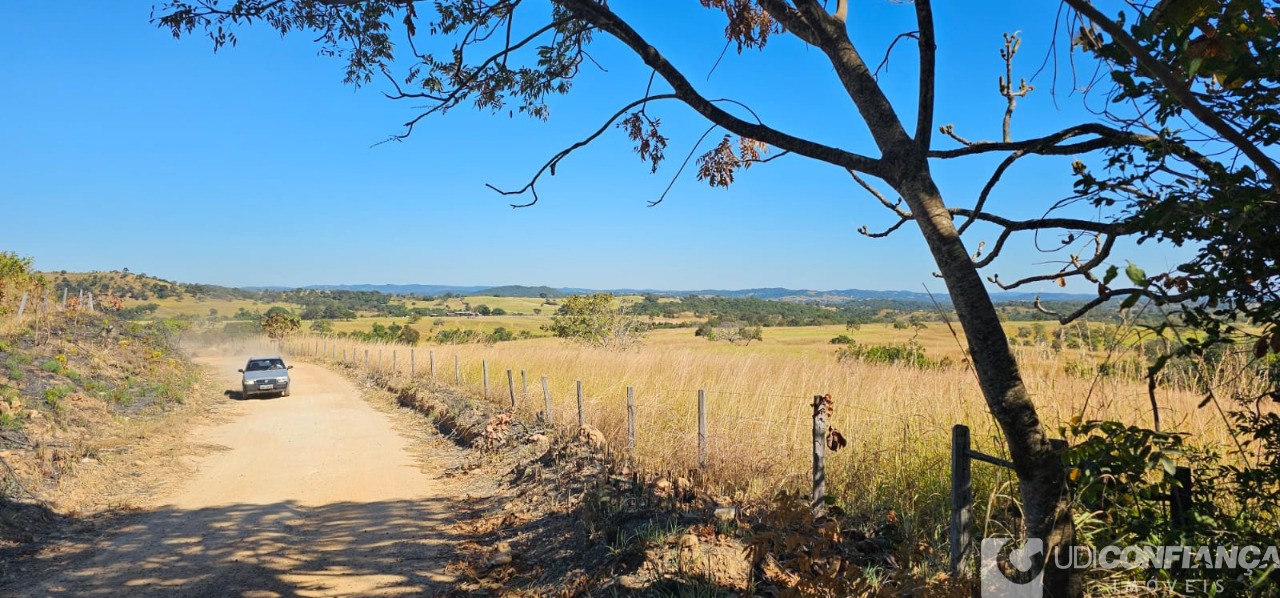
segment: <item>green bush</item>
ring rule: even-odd
[[[854,360],[868,363],[889,364],[899,364],[922,369],[933,369],[950,367],[953,363],[951,359],[947,357],[937,360],[927,357],[923,348],[917,341],[913,340],[907,343],[897,343],[882,345],[866,345],[853,341],[836,351],[836,357],[840,362]]]
[[[1251,462],[1242,463],[1189,444],[1185,434],[1160,432],[1112,421],[1073,422],[1059,431],[1071,444],[1066,456],[1067,476],[1077,503],[1077,541],[1090,546],[1199,546],[1218,547],[1273,546],[1280,532],[1275,513],[1275,498],[1280,492],[1280,415],[1273,413],[1258,414],[1236,409],[1229,414],[1233,429],[1242,444],[1256,451]],[[1149,579],[1176,586],[1186,581],[1199,588],[1206,583],[1217,589],[1216,595],[1280,596],[1280,586],[1267,579],[1275,573],[1266,567],[1249,571],[1227,568],[1200,567],[1188,569],[1174,567],[1149,569]],[[1187,465],[1193,471],[1191,513],[1180,526],[1174,523],[1169,508],[1169,494],[1181,487],[1174,474],[1179,465]],[[1093,581],[1104,587],[1123,580],[1124,572],[1096,572]]]
[[[44,393],[44,399],[47,404],[54,409],[58,409],[62,400],[74,391],[74,386],[66,385],[47,388]]]
[[[22,417],[6,413],[0,413],[0,429],[18,430],[22,428]]]

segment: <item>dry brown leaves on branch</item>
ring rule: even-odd
[[[762,48],[767,44],[770,34],[782,31],[779,24],[764,10],[758,6],[754,0],[700,0],[703,7],[723,11],[728,18],[725,33],[726,38],[736,43],[738,54],[746,48]]]
[[[635,151],[640,157],[643,162],[648,162],[651,167],[651,173],[655,173],[664,158],[664,152],[668,139],[660,134],[659,129],[661,123],[660,119],[650,119],[639,110],[630,114],[615,126],[625,130],[629,139],[636,143]]]
[[[739,138],[736,153],[730,135],[725,135],[716,147],[699,157],[697,161],[698,167],[697,180],[706,180],[711,187],[728,187],[733,183],[735,171],[749,168],[752,163],[761,161],[761,156],[769,149],[765,143],[747,138]]]

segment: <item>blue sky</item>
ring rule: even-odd
[[[517,188],[554,152],[597,128],[604,118],[642,93],[648,76],[636,58],[602,35],[591,53],[609,72],[586,68],[571,95],[554,99],[547,123],[461,109],[428,120],[406,142],[375,145],[415,114],[413,105],[386,100],[381,83],[358,89],[343,85],[340,61],[317,56],[309,35],[281,37],[264,28],[243,30],[239,46],[216,53],[199,34],[178,41],[147,22],[151,2],[130,0],[105,11],[100,3],[7,2],[0,10],[0,52],[7,68],[0,86],[0,248],[33,257],[41,270],[103,270],[125,268],[170,279],[230,285],[373,283],[494,284],[687,289],[755,287],[905,289],[942,288],[919,233],[908,225],[890,239],[870,240],[854,232],[859,226],[884,227],[894,219],[837,169],[790,156],[741,174],[731,190],[709,189],[686,171],[664,203],[651,209],[646,202],[657,197],[706,125],[675,103],[659,108],[670,141],[667,166],[651,177],[618,130],[563,162],[556,177],[542,181],[538,206],[515,210],[483,184]],[[711,73],[723,44],[723,16],[697,7],[657,10],[666,3],[614,2],[709,96],[744,100],[772,126],[873,155],[864,126],[836,84],[825,58],[790,38],[780,38],[763,52],[729,53]],[[978,12],[959,3],[939,3],[939,124],[952,123],[970,139],[997,136],[1004,103],[995,91],[1002,31],[1022,30],[1025,40],[1017,70],[1029,76],[1044,58],[1053,24],[1053,3],[997,2]],[[1045,159],[1014,168],[992,206],[1016,217],[1033,217],[1069,191],[1068,163]],[[1035,136],[1087,118],[1068,78],[1059,78],[1056,103],[1046,74],[1015,115],[1014,135]],[[911,5],[882,0],[854,2],[850,28],[868,59],[877,63],[895,34],[913,29]],[[995,163],[977,159],[934,166],[944,195],[954,205],[968,205]],[[900,44],[881,79],[906,119],[914,115],[915,55],[911,44]],[[1005,279],[1036,271],[1062,255],[1036,253],[1029,242],[1019,242],[990,270]],[[1179,254],[1153,246],[1121,252],[1154,272],[1173,263]],[[968,245],[993,235],[979,229]]]

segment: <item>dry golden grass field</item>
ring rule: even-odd
[[[488,365],[488,401],[509,402],[506,370],[512,370],[519,413],[531,419],[545,408],[540,378],[547,377],[553,423],[577,426],[576,382],[581,381],[584,389],[584,421],[602,430],[616,452],[626,450],[626,388],[634,388],[636,408],[635,458],[642,466],[661,471],[684,471],[697,466],[697,395],[706,392],[708,476],[727,496],[760,497],[781,488],[802,489],[810,476],[811,402],[815,394],[830,394],[836,399],[832,424],[850,440],[848,448],[830,457],[828,475],[833,493],[846,508],[866,513],[894,513],[913,534],[945,536],[950,432],[955,423],[971,426],[976,449],[999,455],[1003,452],[973,373],[958,359],[953,367],[922,370],[907,366],[836,361],[830,337],[843,333],[867,343],[904,342],[915,332],[868,325],[852,332],[840,327],[765,328],[763,342],[733,345],[694,338],[692,329],[654,330],[640,347],[625,351],[598,349],[545,338],[486,344],[404,346],[301,335],[289,341],[289,351],[319,360],[346,360],[362,367],[367,350],[370,368],[388,370],[394,361],[398,375],[409,376],[411,351],[415,376],[427,378],[434,360],[435,382],[453,385],[459,372],[462,390],[483,399],[482,362]],[[1118,420],[1150,426],[1151,409],[1145,384],[1131,378],[1068,374],[1068,362],[1105,360],[1107,356],[1075,350],[1017,347],[1025,377],[1050,431],[1074,418]],[[1230,439],[1217,412],[1196,407],[1202,396],[1184,389],[1164,388],[1158,391],[1162,420],[1168,428],[1191,433],[1198,444],[1222,444]],[[931,324],[918,338],[931,354],[961,356],[960,347],[944,326]],[[1010,493],[1008,474],[991,466],[974,469],[979,491]]]

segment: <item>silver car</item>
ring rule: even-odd
[[[289,371],[294,366],[286,366],[281,356],[266,356],[264,357],[250,357],[244,369],[237,370],[243,374],[242,387],[242,397],[247,398],[252,395],[269,394],[276,394],[283,397],[289,396],[291,381]]]

